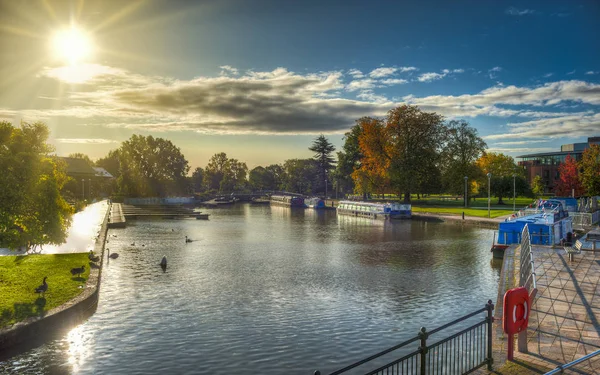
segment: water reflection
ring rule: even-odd
[[[67,363],[79,374],[108,373],[146,374],[162,372],[228,374],[264,373],[310,373],[317,368],[323,371],[332,370],[368,353],[373,353],[415,334],[421,326],[434,327],[480,307],[497,293],[498,270],[490,266],[489,245],[493,231],[442,224],[411,221],[390,222],[334,215],[336,211],[313,211],[255,205],[238,204],[230,207],[211,209],[211,220],[156,220],[131,222],[126,229],[109,231],[110,249],[121,256],[104,265],[98,310],[88,321],[66,336],[7,362],[0,362],[0,372],[14,373],[16,368],[34,371]],[[158,266],[163,256],[168,257],[168,268],[164,271]],[[185,236],[196,240],[186,244]]]

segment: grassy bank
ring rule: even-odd
[[[14,256],[0,256],[0,329],[30,317],[39,316],[50,310],[63,304],[81,293],[89,274],[88,253],[79,253],[75,254],[26,255]],[[41,284],[46,275],[48,288],[43,296],[33,291]],[[71,275],[70,269],[80,267],[85,264],[85,271],[80,277]]]
[[[454,207],[444,207],[422,206],[418,206],[412,205],[412,213],[426,213],[441,214],[460,215],[464,212],[465,216],[479,217],[484,218],[488,218],[488,213],[487,209],[468,208]],[[499,209],[490,209],[490,215],[492,219],[498,217],[512,214],[513,210]]]

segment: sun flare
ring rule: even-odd
[[[56,55],[59,58],[67,61],[73,65],[83,61],[90,57],[92,50],[92,43],[89,35],[82,30],[72,26],[71,28],[62,30],[56,33],[53,38],[53,48]]]

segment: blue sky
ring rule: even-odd
[[[43,120],[52,128],[51,141],[60,155],[81,151],[97,159],[136,133],[167,138],[180,147],[192,166],[205,166],[211,155],[222,151],[252,167],[312,156],[308,148],[315,137],[323,133],[340,149],[344,134],[360,116],[382,116],[397,104],[410,103],[453,119],[466,119],[486,141],[490,150],[515,155],[558,150],[561,144],[585,141],[588,136],[600,135],[600,3],[593,1],[525,1],[521,2],[445,1],[136,1],[45,1],[0,1],[0,48],[11,53],[0,55],[0,118],[15,122]],[[73,64],[57,57],[53,41],[56,33],[74,23],[85,34],[92,53]]]

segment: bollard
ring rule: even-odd
[[[465,215],[463,210],[462,215],[462,220],[466,219],[465,218]]]
[[[420,374],[422,375],[426,375],[426,355],[428,351],[426,341],[428,337],[428,332],[426,332],[426,328],[422,326],[418,334],[420,338],[420,345],[419,349],[420,353]]]

